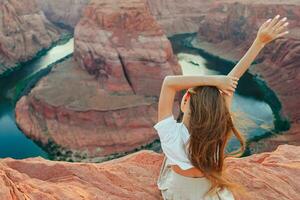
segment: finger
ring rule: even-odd
[[[235,81],[236,82],[232,82],[231,85],[237,87],[238,83]]]
[[[272,27],[277,23],[280,16],[281,15],[276,15],[271,21],[267,27],[267,28],[271,28]]]
[[[237,84],[236,80],[235,82],[234,80],[231,84],[232,86],[236,86]]]
[[[287,28],[287,27],[289,23],[290,22],[287,22],[285,23],[277,29],[275,33],[277,34],[283,32],[284,29]]]
[[[234,91],[230,90],[227,91],[228,96],[231,96],[232,95]]]
[[[273,28],[275,29],[275,31],[284,24],[287,19],[285,16],[284,18],[283,18],[276,23]]]
[[[279,34],[274,38],[276,39],[282,37],[289,33],[289,31],[284,31],[286,32],[283,32]]]
[[[234,80],[237,81],[239,80],[239,77],[234,77]]]
[[[233,76],[229,76],[231,80],[236,81],[240,80],[239,79],[238,77]]]
[[[230,95],[229,91],[225,90],[223,90],[223,93],[226,95]]]
[[[269,19],[265,21],[261,26],[262,30],[263,29],[268,26],[272,19]]]
[[[230,87],[228,90],[228,92],[234,92],[235,90],[235,88],[234,87]]]

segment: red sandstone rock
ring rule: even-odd
[[[53,42],[58,40],[60,36],[60,31],[52,23],[47,20],[42,12],[38,8],[35,1],[29,0],[2,0],[0,3],[1,23],[0,24],[0,74],[17,64],[17,63],[26,61],[32,59],[36,54],[36,53],[45,48],[48,48]]]
[[[147,0],[150,10],[153,15],[169,36],[174,34],[185,33],[197,32],[199,25],[203,18],[203,14],[206,10],[210,8],[210,7],[213,2],[209,0],[196,0],[198,1],[192,0]]]
[[[85,163],[74,163],[49,161],[39,158],[32,158],[21,160],[16,160],[8,158],[0,160],[0,187],[1,185],[0,199],[10,200],[29,199],[34,200],[67,199],[108,200],[135,199],[152,200],[162,199],[160,192],[157,187],[156,183],[163,158],[162,154],[155,153],[151,151],[145,150],[117,159],[99,164]],[[234,192],[235,200],[268,200],[272,199],[289,200],[297,200],[299,196],[300,186],[300,154],[299,156],[300,147],[285,145],[281,145],[275,152],[258,154],[243,158],[228,158],[225,163],[228,165],[227,171],[231,180],[244,186],[248,190],[249,199]]]
[[[74,29],[76,25],[79,21],[82,16],[82,14],[83,10],[90,0],[42,0],[38,0],[37,3],[42,10],[50,21],[68,26]]]
[[[107,156],[111,154],[131,151],[143,145],[153,142],[158,136],[152,126],[156,123],[157,113],[157,98],[138,95],[110,95],[104,90],[99,87],[99,83],[85,71],[79,67],[77,63],[72,60],[69,60],[57,65],[47,77],[43,78],[28,96],[24,96],[16,105],[16,121],[25,134],[32,139],[40,142],[45,146],[49,145],[49,141],[53,142],[61,148],[59,154],[63,156],[62,158],[50,149],[46,149],[58,159],[62,159],[81,160],[87,158],[96,158],[102,161]],[[71,153],[70,156],[67,151]]]
[[[211,53],[230,60],[239,60],[249,47],[256,35],[259,26],[266,20],[273,17],[277,14],[287,17],[290,23],[289,27],[290,33],[284,38],[278,39],[264,49],[258,57],[262,62],[251,69],[252,72],[259,74],[276,93],[282,103],[282,112],[291,119],[292,126],[290,130],[283,135],[269,139],[265,139],[256,144],[251,145],[252,151],[269,151],[275,149],[277,145],[286,143],[299,145],[300,137],[299,130],[300,112],[299,105],[300,91],[299,87],[300,78],[299,74],[300,70],[300,12],[300,5],[299,1],[291,1],[282,2],[278,1],[245,1],[241,2],[231,1],[223,1],[217,2],[211,6],[209,11],[205,13],[198,32],[198,42],[193,43]]]
[[[90,1],[90,4],[86,7],[84,16],[76,27],[75,32],[75,46],[74,57],[89,73],[94,75],[99,81],[101,87],[109,92],[116,92],[126,94],[159,95],[162,81],[165,76],[169,74],[178,74],[182,72],[173,53],[171,45],[163,31],[151,14],[144,0],[132,0],[128,1],[116,0],[109,1],[103,0]]]
[[[157,118],[157,103],[163,79],[166,75],[182,73],[172,50],[171,45],[164,33],[149,12],[148,8],[143,0],[127,2],[116,0],[113,1],[93,1],[87,6],[84,16],[76,27],[75,34],[75,49],[74,56],[78,63],[69,60],[60,64],[45,78],[40,81],[27,97],[23,97],[16,106],[16,121],[25,134],[34,140],[39,141],[52,153],[49,144],[54,143],[60,154],[72,160],[78,160],[88,158],[95,158],[102,160],[113,154],[120,154],[131,151],[152,142],[159,137],[153,127]],[[62,157],[54,155],[58,160]]]

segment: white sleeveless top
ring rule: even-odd
[[[165,168],[169,164],[174,164],[178,165],[181,169],[186,170],[193,167],[193,166],[189,160],[186,151],[186,144],[190,136],[187,128],[183,123],[179,123],[175,120],[173,114],[156,123],[154,127],[157,131],[160,138],[161,144],[162,149],[166,157],[163,163],[163,169],[161,169],[160,175],[157,182],[158,187],[162,192],[164,199],[176,199],[180,200],[187,199],[194,200],[198,199],[209,200],[235,200],[232,192],[226,188],[218,193],[219,194],[212,197],[203,197],[204,193],[207,191],[210,186],[210,182],[206,177],[196,178],[185,177],[174,173],[172,174],[178,178],[173,179],[172,184],[178,186],[175,187],[169,184],[168,178],[169,174],[167,173],[169,168]],[[179,190],[175,189],[178,187],[182,189]]]
[[[169,164],[174,164],[178,165],[181,169],[186,170],[193,167],[193,166],[188,158],[187,153],[186,145],[190,135],[187,128],[186,127],[183,123],[184,122],[179,123],[175,120],[173,115],[171,115],[158,122],[153,126],[157,131],[158,134],[160,138],[161,144],[162,149],[167,158],[166,163]]]

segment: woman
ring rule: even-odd
[[[230,109],[233,94],[237,86],[239,78],[242,76],[265,45],[277,38],[284,36],[289,32],[286,29],[288,24],[286,17],[280,20],[280,15],[277,16],[264,22],[259,29],[256,37],[252,45],[243,57],[236,65],[227,76],[223,75],[212,75],[208,76],[198,75],[192,75],[186,76],[180,75],[166,76],[163,82],[158,107],[158,122],[153,126],[157,131],[160,138],[162,149],[165,155],[157,183],[162,195],[165,200],[211,200],[218,199],[225,200],[234,199],[232,191],[239,186],[228,181],[222,172],[224,171],[224,159],[230,155],[240,156],[245,149],[245,140],[243,136],[234,126]],[[176,122],[172,113],[173,103],[176,93],[177,91],[188,89],[181,100],[181,110],[184,114],[181,123]],[[224,151],[227,143],[233,132],[241,144],[240,149],[233,153],[225,155]]]

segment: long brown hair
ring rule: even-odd
[[[211,181],[211,187],[206,194],[209,195],[216,194],[216,192],[220,187],[221,191],[225,187],[231,190],[239,189],[240,191],[245,192],[241,186],[231,182],[224,177],[224,159],[229,156],[236,157],[241,156],[245,150],[246,147],[245,138],[234,125],[232,115],[227,107],[225,99],[217,87],[211,86],[200,86],[189,89],[190,97],[190,112],[188,129],[190,134],[190,137],[187,144],[188,155],[190,160],[194,167],[198,168],[204,175],[207,178]],[[241,144],[239,149],[228,154],[225,154],[226,145],[233,133]]]

